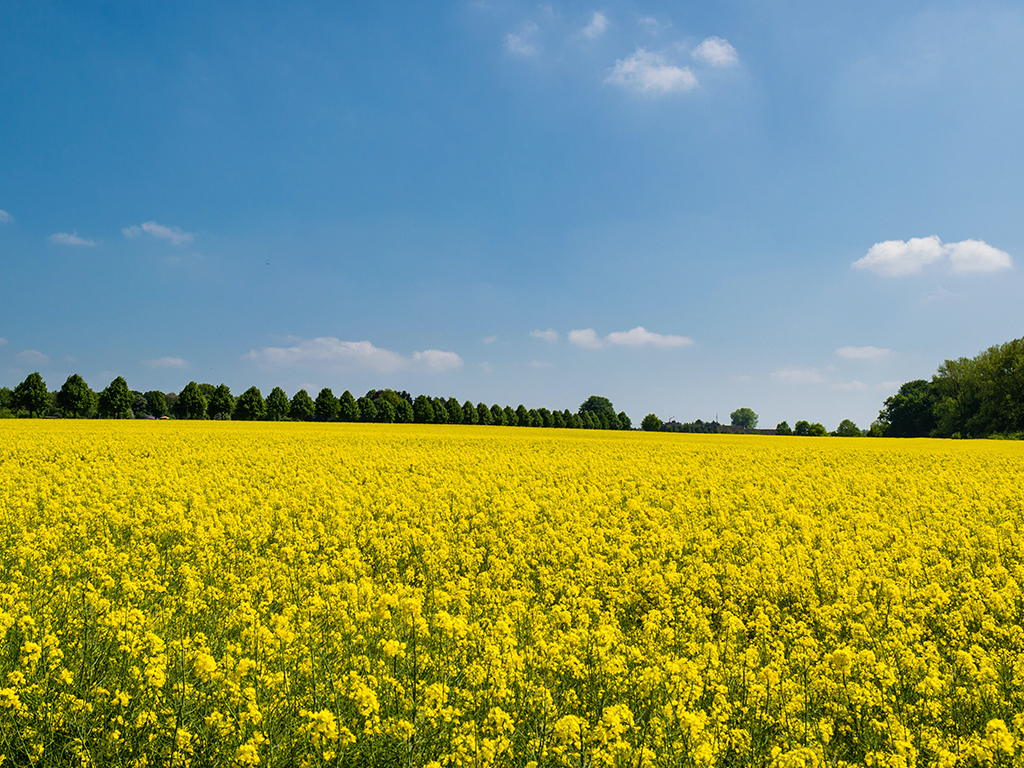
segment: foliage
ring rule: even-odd
[[[746,429],[756,429],[758,421],[758,416],[750,407],[742,407],[737,409],[730,414],[731,424]]]
[[[648,432],[659,431],[662,426],[662,421],[657,415],[650,413],[643,418],[641,422],[641,429]]]
[[[77,374],[72,374],[67,379],[57,394],[55,401],[56,408],[66,417],[75,418],[87,418],[94,415],[98,407],[98,397],[81,376]]]
[[[144,395],[147,401],[147,411],[156,418],[160,418],[168,415],[169,411],[167,400],[165,394],[159,391],[147,391]]]
[[[175,402],[173,411],[175,416],[180,419],[195,420],[205,419],[207,415],[207,401],[196,382],[190,381],[183,389]]]
[[[902,385],[896,395],[887,398],[878,420],[885,425],[886,435],[892,437],[927,437],[937,427],[934,408],[938,396],[932,383],[924,380],[915,380]]]
[[[45,416],[51,404],[51,395],[46,386],[45,382],[38,372],[33,372],[14,388],[11,398],[11,406],[14,411],[21,411],[31,417],[40,417]]]
[[[793,430],[790,426],[785,420],[776,425],[776,435],[784,435],[788,436],[793,434]]]
[[[98,414],[100,418],[109,419],[130,419],[134,417],[132,406],[134,402],[134,397],[128,387],[126,380],[119,375],[99,394],[98,403]]]
[[[851,419],[843,419],[831,436],[846,437],[862,437],[863,433]]]
[[[253,385],[239,396],[235,405],[233,416],[235,420],[250,421],[264,420],[267,410],[266,403],[260,390]]]
[[[337,420],[340,410],[340,403],[329,387],[325,387],[320,390],[314,404],[315,417],[317,421],[326,422]]]
[[[286,393],[281,387],[274,387],[266,398],[266,419],[272,421],[281,421],[287,419],[290,408],[290,403]]]
[[[226,384],[222,383],[214,388],[208,395],[204,391],[204,395],[207,399],[207,414],[211,419],[224,420],[230,419],[233,417],[237,404],[235,399],[231,393],[229,388]],[[238,418],[247,419],[244,415]],[[200,385],[202,391],[204,385]]]
[[[600,414],[604,414],[612,417],[616,416],[613,404],[608,398],[601,396],[591,395],[580,405],[578,411],[581,415],[585,413]]]
[[[345,422],[358,422],[360,419],[360,411],[355,398],[349,390],[345,390],[339,399],[339,420]]]
[[[305,389],[301,389],[292,397],[289,412],[289,416],[292,420],[299,421],[312,421],[315,417],[315,404],[313,400]]]

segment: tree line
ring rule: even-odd
[[[289,398],[282,388],[275,386],[265,398],[255,385],[236,397],[227,385],[190,382],[179,393],[155,391],[142,392],[130,390],[125,379],[119,376],[100,392],[95,392],[79,374],[70,375],[59,390],[50,391],[39,372],[34,372],[12,390],[6,387],[0,388],[0,417],[102,418],[107,419],[173,418],[189,420],[304,421],[382,423],[461,424],[562,428],[627,430],[632,428],[631,419],[623,412],[616,413],[610,399],[592,394],[576,411],[504,406],[423,395],[412,397],[408,392],[389,389],[372,390],[357,399],[347,389],[337,398],[330,387],[321,388],[315,399],[303,388]]]
[[[886,400],[872,429],[890,437],[919,437],[970,438],[1000,437],[1024,439],[1024,337],[1006,343],[990,347],[974,357],[945,361],[930,380],[920,379],[904,383],[896,394]]]

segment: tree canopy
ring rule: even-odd
[[[737,409],[730,414],[731,425],[747,429],[755,429],[758,422],[758,416],[750,407],[742,407]]]

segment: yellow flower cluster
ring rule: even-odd
[[[287,766],[366,765],[496,768],[651,766],[1000,766],[1024,762],[1024,444],[1005,442],[859,440],[351,424],[0,421],[0,765]]]

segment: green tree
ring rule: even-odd
[[[236,420],[257,421],[265,418],[267,411],[266,403],[261,392],[256,386],[252,386],[240,395],[235,404],[233,415]]]
[[[205,419],[207,414],[207,402],[196,382],[190,381],[178,396],[174,406],[174,412],[178,419]]]
[[[339,420],[346,422],[358,422],[360,418],[359,408],[353,395],[349,390],[345,390],[339,399]]]
[[[289,412],[289,416],[292,420],[299,421],[313,421],[315,417],[315,404],[313,400],[305,389],[301,389],[292,397]]]
[[[809,425],[809,436],[828,436],[828,432],[824,426],[820,423],[815,422]]]
[[[618,413],[617,417],[619,425],[619,429],[624,430],[632,430],[632,424],[631,420],[624,411]]]
[[[491,421],[490,423],[496,426],[503,426],[507,425],[505,411],[499,405],[495,404],[490,407]]]
[[[373,400],[367,397],[360,397],[357,401],[361,419],[363,423],[377,422],[377,408]]]
[[[543,419],[537,409],[532,409],[532,408],[527,411],[527,420],[528,426],[536,428],[543,427]]]
[[[207,401],[207,413],[210,419],[225,420],[231,419],[236,407],[236,402],[227,385],[222,383],[211,390],[210,394],[206,394],[206,389],[210,389],[212,385],[199,385],[200,389]],[[244,417],[239,417],[245,420],[251,420]]]
[[[337,420],[340,410],[340,403],[328,386],[321,389],[315,401],[315,417],[317,421],[326,422]]]
[[[12,394],[12,411],[22,411],[35,418],[45,416],[51,404],[51,394],[47,388],[45,382],[38,372],[32,372],[21,383],[16,386]]]
[[[98,406],[98,397],[79,374],[72,374],[65,382],[56,396],[55,401],[56,406],[66,418],[88,418],[94,414]]]
[[[13,391],[8,387],[0,387],[0,411],[10,412],[13,407]]]
[[[758,416],[750,407],[741,407],[734,411],[730,414],[731,424],[746,429],[755,429],[758,422]]]
[[[471,401],[467,400],[463,405],[463,416],[462,423],[474,425],[479,423],[479,414],[477,409]]]
[[[434,423],[434,408],[429,398],[425,395],[420,394],[416,397],[413,404],[414,418],[415,423],[424,424]]]
[[[395,423],[412,423],[414,419],[413,405],[407,400],[401,397],[395,407]]]
[[[503,410],[504,419],[503,420],[503,424],[507,426],[518,426],[518,420],[516,412],[510,406],[506,406]]]
[[[553,416],[550,410],[544,407],[537,409],[537,413],[541,421],[540,426],[546,428],[550,428],[553,426],[552,419],[553,421]]]
[[[566,426],[563,414],[559,410],[555,410],[551,412],[551,424],[552,428],[556,428],[560,429]]]
[[[432,423],[439,424],[444,424],[448,423],[448,414],[445,402],[443,398],[437,398],[432,400],[433,414],[434,418]]]
[[[477,423],[480,425],[489,425],[493,423],[493,415],[491,409],[487,407],[484,403],[480,402],[476,407],[477,411]]]
[[[284,390],[279,387],[274,387],[266,399],[266,419],[272,421],[281,421],[287,419],[290,408],[290,402]]]
[[[643,418],[641,422],[641,429],[644,431],[660,431],[662,424],[661,419],[651,412]]]
[[[776,434],[788,436],[793,434],[793,430],[790,426],[787,421],[784,420],[776,426]]]
[[[810,428],[811,426],[809,422],[805,420],[799,420],[794,424],[793,434],[797,436],[810,436],[811,433]]]
[[[216,391],[217,387],[211,383],[204,382],[197,385],[200,392],[207,401],[208,410],[207,414],[209,418],[214,418],[210,407],[211,405],[211,401]]]
[[[844,437],[862,437],[863,433],[852,420],[844,419],[840,423],[835,432],[832,433],[833,436]]]
[[[530,426],[530,422],[528,412],[524,405],[519,404],[515,412],[515,421],[509,422],[517,426],[524,427]]]
[[[152,417],[148,407],[148,401],[143,392],[132,390],[131,393],[133,399],[131,409],[133,413],[133,418],[140,419]]]
[[[464,415],[462,407],[456,398],[452,397],[447,400],[448,423],[453,424],[462,424]]]
[[[930,381],[923,380],[915,380],[902,385],[897,393],[884,401],[884,406],[879,415],[879,419],[886,427],[886,435],[892,437],[926,437],[938,426],[935,411],[936,401],[942,397]],[[953,431],[959,431],[966,424],[966,419],[959,418],[960,414],[953,414],[949,405],[959,399],[955,396],[949,398],[946,404],[944,423]],[[946,361],[945,367],[951,380],[959,375],[959,371],[954,372],[960,365],[955,361]],[[966,391],[960,394],[965,399],[970,396]]]
[[[118,376],[99,394],[98,403],[98,413],[100,418],[113,419],[128,419],[133,418],[132,406],[134,398],[124,378]]]
[[[149,413],[157,418],[160,418],[168,415],[169,411],[167,400],[165,394],[159,391],[150,391],[145,393]]]
[[[586,413],[596,414],[594,415],[604,414],[611,417],[615,417],[616,415],[613,404],[608,398],[596,395],[592,395],[580,405],[578,411],[581,416]]]

